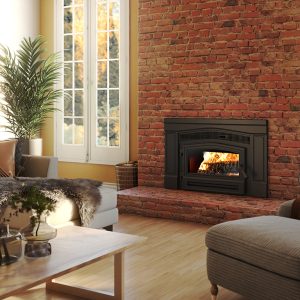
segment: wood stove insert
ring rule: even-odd
[[[210,119],[188,118],[165,118],[165,188],[178,189],[213,192],[261,197],[267,197],[267,120],[232,120]]]

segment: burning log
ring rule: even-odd
[[[198,173],[209,175],[220,175],[235,176],[239,176],[239,154],[232,153],[214,152],[204,152],[204,156],[203,154],[204,159],[199,168]]]

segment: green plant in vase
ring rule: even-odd
[[[36,186],[28,186],[24,185],[19,192],[12,195],[9,202],[12,208],[21,213],[24,212],[32,212],[32,215],[30,219],[30,224],[20,230],[24,239],[28,242],[25,247],[25,256],[36,257],[51,255],[51,246],[47,241],[56,237],[56,229],[46,223],[46,216],[55,210],[57,200],[50,198]]]

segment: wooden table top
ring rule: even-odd
[[[16,262],[10,265],[0,266],[0,299],[13,295],[49,280],[60,276],[106,257],[122,252],[137,243],[144,241],[144,237],[96,229],[87,228],[75,226],[71,226],[58,229],[58,233],[56,238],[50,241],[52,248],[52,255],[40,258],[27,258],[23,256]]]

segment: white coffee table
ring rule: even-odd
[[[31,259],[23,257],[17,262],[7,266],[0,266],[0,299],[14,295],[40,284],[46,282],[46,288],[57,291],[89,299],[100,300],[105,300],[112,299],[119,300],[124,299],[124,251],[136,244],[145,240],[145,238],[137,236],[75,226],[71,226],[58,229],[58,234],[56,238],[51,240],[52,248],[52,255],[47,257]],[[114,256],[114,294],[101,291],[70,286],[56,281],[55,278],[110,256]]]

